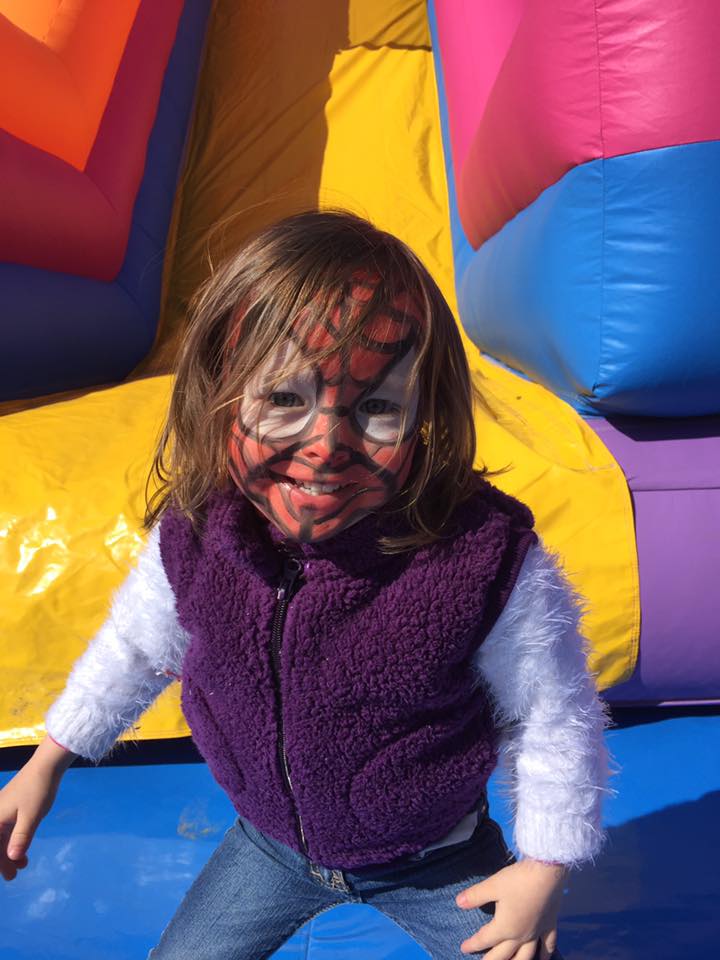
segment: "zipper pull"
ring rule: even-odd
[[[303,566],[300,560],[294,557],[290,557],[285,560],[283,570],[283,579],[277,591],[277,599],[280,601],[291,598],[297,581],[302,572]]]

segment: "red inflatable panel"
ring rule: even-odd
[[[66,161],[80,170],[84,169],[110,94],[140,0],[124,0],[120,3],[99,4],[94,0],[48,0],[19,3],[15,0],[0,0],[0,128],[26,142]]]
[[[161,86],[183,5],[183,0],[143,0],[137,14],[97,136],[84,171],[80,171],[65,162],[6,133],[0,132],[0,178],[3,184],[3,203],[0,209],[0,260],[109,281],[114,279],[123,263],[134,203],[144,169],[148,138],[155,118]]]

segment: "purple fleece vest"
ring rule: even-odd
[[[497,735],[487,697],[479,690],[471,693],[471,659],[505,606],[529,546],[536,540],[530,509],[478,477],[478,491],[457,510],[448,539],[410,553],[386,556],[376,548],[379,534],[401,530],[399,518],[372,514],[331,539],[312,545],[286,541],[237,490],[212,495],[201,536],[196,535],[185,518],[170,510],[161,522],[161,554],[176,600],[180,623],[191,634],[182,675],[182,705],[196,744],[239,813],[265,833],[327,867],[347,869],[386,862],[418,851],[446,835],[477,804],[497,760]],[[280,645],[279,691],[270,645],[279,585],[288,551],[302,561],[302,582],[288,605]]]

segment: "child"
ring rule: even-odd
[[[606,715],[586,666],[586,642],[579,632],[580,600],[534,531],[531,511],[474,471],[473,388],[457,328],[447,305],[425,268],[402,242],[347,213],[323,212],[294,216],[262,232],[214,274],[197,296],[155,469],[161,485],[148,507],[149,541],[114,600],[110,617],[74,668],[65,690],[46,715],[48,736],[0,796],[0,863],[6,880],[26,865],[29,843],[74,755],[99,760],[173,679],[182,677],[182,706],[198,748],[240,814],[149,956],[158,960],[267,958],[305,921],[339,903],[371,903],[407,930],[436,959],[474,952],[493,960],[556,960],[557,920],[566,870],[596,856],[604,841],[599,806],[607,785]],[[518,862],[488,812],[486,783],[502,752],[509,778]]]

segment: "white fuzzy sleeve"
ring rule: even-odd
[[[559,559],[538,542],[529,549],[515,586],[502,613],[476,655],[477,684],[483,684],[490,694],[496,720],[502,731],[500,773],[502,786],[509,798],[514,820],[513,841],[521,856],[576,867],[596,857],[607,839],[601,824],[602,795],[616,792],[607,787],[610,759],[603,733],[610,723],[608,706],[597,695],[594,679],[587,666],[588,643],[580,631],[584,601],[567,580]]]
[[[155,527],[134,568],[114,595],[109,616],[84,653],[75,663],[63,692],[50,708],[46,716],[46,730],[53,739],[74,753],[98,761],[109,751],[121,733],[131,726],[181,670],[188,637],[177,621],[174,597],[160,558],[159,530]]]

